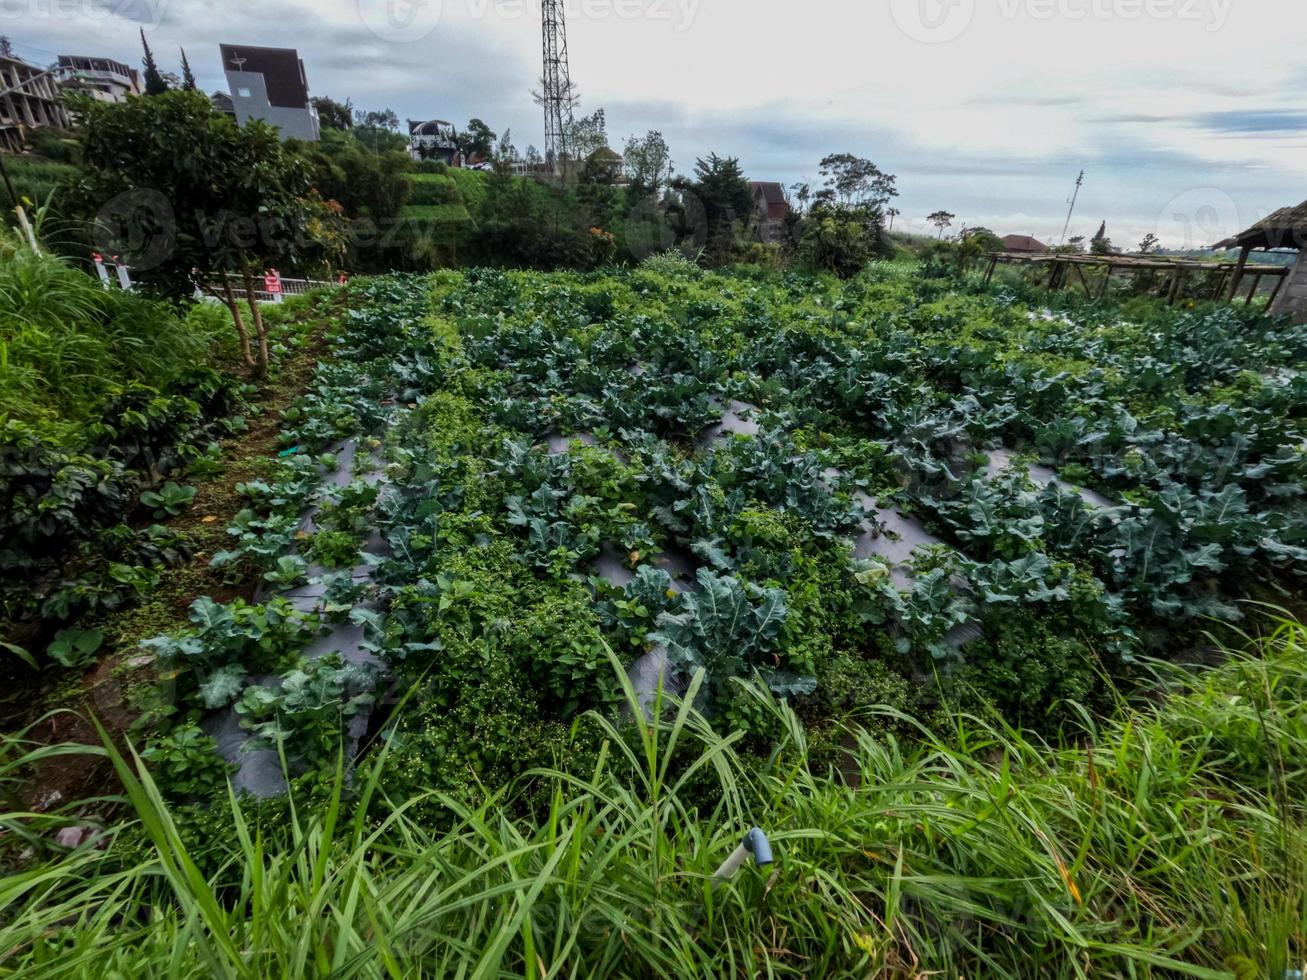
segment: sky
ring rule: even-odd
[[[941,208],[957,215],[958,223],[1060,242],[1076,175],[1087,172],[1069,234],[1092,235],[1103,220],[1118,247],[1131,247],[1150,231],[1171,247],[1203,247],[1307,196],[1307,3],[1290,0],[565,0],[572,77],[586,112],[605,108],[611,144],[620,151],[627,136],[657,129],[665,135],[680,173],[711,152],[739,158],[750,179],[820,183],[819,161],[832,152],[854,152],[899,177],[898,227],[931,232],[925,216]],[[204,90],[227,89],[217,48],[222,43],[295,47],[304,61],[311,91],[367,108],[393,108],[401,119],[485,120],[497,133],[509,128],[518,149],[543,143],[543,118],[529,95],[541,72],[540,0],[0,0],[0,30],[28,60],[48,64],[58,54],[100,55],[139,65],[142,27],[162,69],[178,71],[182,45]]]

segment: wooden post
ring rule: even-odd
[[[1232,280],[1225,298],[1227,302],[1232,302],[1240,286],[1245,268],[1252,250],[1252,245],[1244,245],[1232,276]]]
[[[1277,283],[1268,301],[1267,308],[1268,312],[1272,311],[1281,291],[1292,274],[1292,270],[1290,270],[1290,275],[1279,276]]]
[[[1175,305],[1181,294],[1181,283],[1184,269],[1177,266],[1173,274],[1172,281],[1167,301],[1169,305]]]
[[[985,284],[989,285],[992,281],[995,270],[999,260],[997,255],[991,257],[985,279]]]
[[[1098,299],[1102,300],[1106,293],[1113,273],[1114,267],[1110,262],[1106,269],[1102,285],[1099,290]]]
[[[1245,305],[1250,305],[1254,297],[1262,279],[1262,272],[1254,272],[1252,275],[1252,285],[1249,290],[1246,300]]]
[[[1082,267],[1079,263],[1075,263],[1074,268],[1082,283],[1087,298],[1092,298],[1092,291]]]

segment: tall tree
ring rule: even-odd
[[[1152,254],[1157,251],[1160,243],[1160,239],[1156,234],[1149,232],[1144,237],[1140,243],[1138,248],[1139,254],[1144,255]]]
[[[678,178],[672,185],[679,191],[693,195],[701,206],[703,218],[706,225],[706,256],[711,263],[720,264],[730,261],[733,253],[738,224],[746,222],[753,211],[753,195],[737,158],[723,158],[713,153],[706,159],[699,159],[696,163],[694,179]]]
[[[466,159],[476,155],[483,160],[490,160],[493,154],[497,134],[489,128],[485,122],[478,118],[474,118],[469,121],[465,131],[459,134],[455,141]]]
[[[145,88],[145,94],[149,96],[157,96],[169,91],[169,87],[159,70],[142,28],[140,32],[140,36],[144,53],[143,63]]]
[[[898,196],[896,177],[883,171],[871,161],[848,153],[829,155],[820,162],[820,173],[825,179],[825,186],[818,193],[818,199],[848,207],[867,207],[880,212],[892,198]]]
[[[607,146],[606,113],[604,109],[600,108],[590,115],[574,119],[565,134],[566,151],[569,158],[575,161],[586,161],[594,152]]]
[[[88,102],[84,107],[84,173],[73,196],[87,214],[94,215],[108,246],[120,253],[142,281],[176,293],[193,289],[194,275],[222,278],[218,294],[229,306],[247,364],[258,377],[266,373],[271,347],[257,303],[252,308],[253,334],[247,329],[229,277],[243,280],[248,296],[254,293],[254,278],[266,269],[326,264],[338,256],[325,250],[337,247],[324,232],[329,210],[310,192],[306,163],[283,144],[275,129],[255,119],[243,128],[215,109],[203,93],[178,91],[119,104]]]
[[[657,198],[670,183],[672,168],[669,146],[660,131],[652,130],[642,138],[632,136],[627,139],[624,149],[624,167],[630,183],[629,198],[634,201],[651,196]]]
[[[939,238],[942,239],[945,230],[951,226],[956,215],[945,210],[939,210],[928,216],[927,220],[932,224],[939,228]]]
[[[1098,231],[1091,240],[1090,247],[1091,253],[1097,255],[1103,255],[1112,253],[1112,244],[1111,240],[1107,235],[1106,222],[1104,219]]]
[[[354,119],[354,109],[349,99],[342,103],[328,97],[312,97],[311,103],[318,113],[320,123],[323,127],[339,131],[347,131],[352,128]]]
[[[9,57],[13,57],[13,50],[11,41],[9,37],[5,35],[0,35],[0,56]]]
[[[182,81],[181,88],[186,91],[198,91],[198,87],[194,76],[188,61],[184,48],[181,48]]]

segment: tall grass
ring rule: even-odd
[[[102,290],[99,281],[55,255],[33,253],[11,240],[0,241],[0,414],[28,421],[57,419],[80,420],[93,413],[101,397],[130,380],[158,386],[181,371],[207,361],[215,339],[210,332],[192,329],[170,305],[118,290]]]
[[[813,769],[801,723],[759,687],[749,690],[776,720],[778,740],[762,764],[682,703],[657,725],[625,725],[599,717],[607,745],[589,774],[537,770],[473,803],[435,795],[451,816],[445,828],[422,827],[411,814],[417,801],[386,801],[376,761],[358,774],[352,800],[342,766],[324,804],[290,809],[289,846],[281,847],[230,798],[232,838],[218,869],[206,874],[137,755],[110,750],[130,812],[151,841],[146,861],[123,861],[118,852],[129,830],[110,829],[102,844],[19,866],[0,886],[0,950],[14,975],[222,977],[309,976],[762,976],[1277,977],[1307,953],[1307,872],[1303,816],[1307,782],[1307,631],[1287,624],[1253,653],[1199,679],[1168,674],[1164,700],[1096,727],[1088,719],[1078,744],[1052,746],[965,716],[941,738],[922,729],[910,744],[854,728],[847,742],[856,779]],[[712,870],[755,823],[770,832],[778,862],[713,890]],[[526,788],[549,805],[528,817],[522,811]]]

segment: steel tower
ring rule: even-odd
[[[551,170],[557,172],[561,161],[567,156],[566,140],[572,119],[573,96],[569,68],[564,9],[564,0],[542,0],[543,38],[543,104],[545,120],[545,155],[547,164]]]

